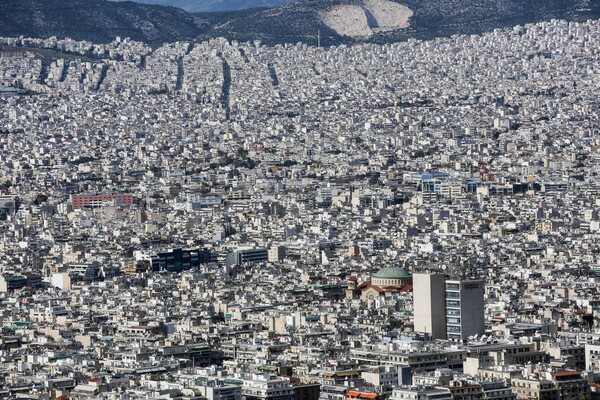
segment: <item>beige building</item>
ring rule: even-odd
[[[550,373],[542,373],[538,376],[534,375],[530,377],[520,378],[513,378],[511,382],[514,392],[519,400],[525,400],[589,400],[591,397],[589,384],[586,378],[578,371],[559,371]]]
[[[418,273],[413,275],[414,322],[414,331],[431,334],[432,339],[446,339],[446,319],[445,296],[445,276],[441,274]]]

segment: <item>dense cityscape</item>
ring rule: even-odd
[[[347,400],[600,400],[600,162],[600,21],[574,22],[551,20],[482,34],[380,45],[368,44],[324,48],[302,44],[269,46],[216,39],[201,43],[177,42],[155,48],[123,37],[105,45],[67,39],[0,38],[0,313],[0,398],[57,399]]]

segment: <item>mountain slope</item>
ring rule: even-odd
[[[131,2],[110,2],[103,0],[0,0],[0,36],[20,36],[43,37],[56,36],[103,43],[112,41],[116,36],[126,37],[145,42],[168,42],[186,39],[192,39],[207,29],[207,23],[181,9],[151,5],[143,5]]]
[[[0,36],[58,37],[99,42],[108,42],[119,36],[149,43],[156,43],[219,37],[242,41],[260,40],[266,44],[291,43],[301,42],[316,45],[319,36],[323,46],[361,42],[384,43],[405,40],[412,37],[422,39],[459,34],[474,34],[499,28],[554,18],[581,20],[600,17],[600,0],[356,0],[297,0],[276,8],[261,8],[230,12],[190,14],[180,8],[141,4],[128,1],[86,0],[0,0]],[[282,2],[290,0],[231,0],[230,5],[239,4]],[[143,1],[168,1],[191,5],[201,0],[138,0]],[[205,0],[205,4],[224,4],[227,0]],[[359,18],[364,25],[358,30],[352,26]],[[386,10],[395,10],[399,13],[392,15]]]
[[[134,0],[137,2],[147,4],[157,4],[161,5],[179,7],[189,12],[216,12],[241,10],[253,8],[276,7],[290,2],[294,0]],[[112,0],[115,1],[124,1],[122,0]]]
[[[402,40],[412,37],[424,39],[455,34],[473,34],[499,28],[554,18],[562,18],[572,20],[583,20],[600,17],[600,1],[596,0],[399,0],[395,2],[406,6],[413,12],[409,28],[378,33],[368,38],[368,42],[381,43]],[[208,34],[212,36],[223,36],[242,41],[259,39],[268,44],[304,42],[316,45],[318,31],[320,31],[322,45],[329,45],[357,42],[353,38],[339,35],[322,22],[320,15],[325,11],[340,5],[358,5],[364,8],[364,0],[299,0],[277,8],[231,15],[214,26]]]

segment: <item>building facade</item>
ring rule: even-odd
[[[125,206],[129,206],[133,205],[133,194],[118,193],[116,194],[91,194],[71,195],[71,202],[73,209],[77,209],[89,207],[93,208],[102,206],[106,204],[115,204]]]
[[[428,333],[434,339],[446,339],[446,310],[444,298],[445,292],[445,276],[441,274],[418,273],[413,275],[413,295],[415,307],[414,308],[414,329],[418,332]]]
[[[446,322],[447,338],[451,340],[467,340],[469,336],[478,335],[483,335],[485,331],[484,306],[484,281],[480,280],[448,280],[445,285],[446,301]]]

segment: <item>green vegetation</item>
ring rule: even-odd
[[[151,43],[173,42],[179,40],[194,39],[209,26],[203,21],[179,8],[139,4],[132,2],[111,2],[103,0],[1,0],[0,36],[48,37],[53,36],[60,38],[70,37],[77,40],[87,40],[98,43],[112,42],[116,36]],[[35,14],[30,10],[36,10]]]
[[[224,37],[242,42],[260,40],[263,44],[304,43],[316,46],[318,31],[323,46],[357,43],[361,41],[340,36],[320,21],[318,12],[338,4],[355,3],[359,0],[298,0],[275,9],[271,8],[258,8],[236,11],[191,14],[179,8],[135,3],[130,1],[112,2],[100,0],[0,0],[2,12],[0,16],[0,36],[48,37],[52,36],[103,43],[112,41],[116,36],[127,37],[153,45],[183,40],[203,40],[216,37]],[[591,2],[588,8],[579,8],[577,0],[535,0],[528,2],[520,0],[482,0],[458,2],[447,0],[404,0],[400,2],[415,12],[410,21],[410,28],[376,34],[367,41],[380,44],[405,40],[409,38],[426,39],[457,34],[475,34],[495,29],[556,18],[582,21],[600,17],[600,2]]]

